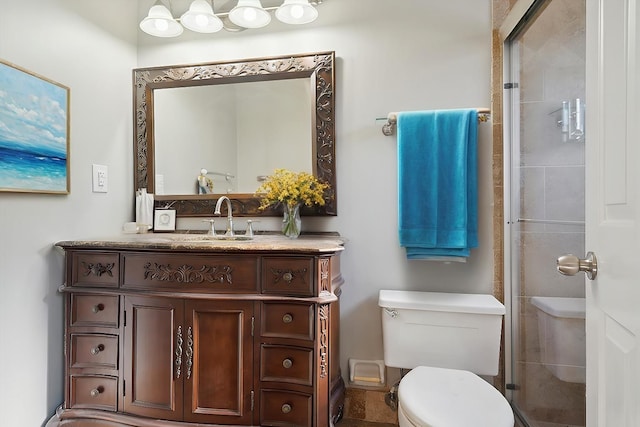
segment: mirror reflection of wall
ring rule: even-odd
[[[276,167],[312,173],[312,89],[307,78],[283,80],[160,89],[154,90],[155,175],[160,177],[163,184],[163,194],[176,195],[197,194],[197,178],[202,168],[206,169],[214,183],[214,193],[253,193],[260,184],[258,177],[271,174]]]

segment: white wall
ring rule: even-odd
[[[234,145],[226,142],[238,140],[235,119],[235,107],[236,101],[235,90],[227,85],[209,86],[210,91],[198,90],[198,87],[156,90],[154,94],[154,127],[155,173],[163,176],[164,194],[196,194],[196,179],[201,169],[206,169],[210,172],[228,173],[237,177],[237,154]],[[219,185],[220,181],[225,179],[215,175],[208,175],[214,183],[214,193],[225,193],[230,185]],[[218,113],[211,114],[212,110]]]
[[[62,84],[70,88],[70,131],[71,193],[67,195],[0,193],[0,364],[3,370],[0,382],[0,425],[15,427],[33,427],[42,425],[63,399],[63,298],[57,291],[63,280],[62,254],[53,249],[52,243],[61,240],[116,233],[133,214],[133,182],[131,69],[135,67],[136,17],[137,6],[128,0],[113,0],[107,3],[96,0],[23,0],[19,1],[2,1],[0,17],[0,58]],[[109,193],[91,193],[91,163],[107,165],[109,169]]]
[[[71,195],[0,194],[0,364],[4,369],[0,390],[0,410],[3,426],[30,427],[41,425],[62,400],[62,297],[56,292],[63,279],[62,255],[51,247],[54,241],[117,234],[123,222],[133,219],[132,128],[131,68],[331,50],[336,51],[336,137],[338,192],[338,217],[303,219],[306,230],[338,230],[348,241],[342,264],[346,284],[343,291],[341,353],[345,376],[347,358],[382,359],[381,329],[376,294],[384,288],[490,293],[492,289],[491,151],[489,125],[481,125],[480,150],[480,245],[466,265],[407,262],[397,240],[396,138],[382,136],[380,118],[393,111],[489,106],[491,33],[489,0],[452,0],[445,2],[406,0],[387,2],[393,9],[371,0],[325,1],[320,7],[320,18],[314,24],[299,28],[273,23],[270,30],[250,30],[236,34],[193,35],[187,33],[175,40],[156,40],[137,32],[138,15],[152,6],[153,0],[110,0],[25,0],[3,3],[0,18],[0,58],[71,87]],[[109,194],[91,193],[91,163],[109,165]],[[261,226],[276,227],[279,219],[261,222]],[[182,223],[202,227],[200,220]]]
[[[402,289],[492,293],[493,287],[491,157],[490,123],[480,125],[480,245],[466,265],[406,261],[397,236],[396,137],[384,137],[381,132],[382,121],[375,120],[395,111],[489,106],[490,95],[491,7],[489,0],[452,0],[444,2],[405,0],[384,3],[368,0],[329,1],[319,6],[320,18],[309,26],[294,29],[272,21],[270,30],[250,30],[235,34],[198,35],[187,31],[177,39],[159,40],[141,34],[139,46],[139,66],[169,65],[332,50],[336,52],[336,135],[338,198],[338,216],[333,218],[303,218],[303,229],[336,230],[348,239],[341,266],[346,280],[342,302],[341,356],[344,375],[348,358],[382,359],[381,328],[377,297],[379,289]],[[262,220],[259,226],[277,228],[279,222]],[[141,12],[145,14],[150,5],[140,0]],[[203,227],[196,222],[182,221],[190,226]]]
[[[261,183],[256,177],[272,174],[277,167],[297,171],[312,172],[311,103],[313,97],[308,79],[292,79],[279,81],[245,83],[237,85],[238,149],[238,192],[254,193]],[[308,144],[300,142],[308,140]]]

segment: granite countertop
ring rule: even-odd
[[[272,251],[314,253],[330,253],[342,251],[346,240],[336,233],[318,233],[302,234],[296,239],[290,239],[280,234],[257,234],[250,240],[227,240],[223,237],[218,236],[214,237],[206,234],[176,232],[178,233],[158,233],[124,234],[106,237],[77,240],[59,241],[54,245],[66,249],[104,249],[161,250],[220,252],[251,252]],[[238,235],[235,239],[247,239],[242,235]]]

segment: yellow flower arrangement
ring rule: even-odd
[[[329,184],[318,181],[316,177],[306,172],[294,172],[284,169],[276,169],[273,175],[269,176],[260,186],[256,192],[256,195],[262,197],[261,202],[260,209],[264,209],[272,205],[280,203],[287,206],[292,207],[298,204],[303,204],[310,206],[316,204],[321,206],[325,204],[324,195],[325,190],[329,188]]]

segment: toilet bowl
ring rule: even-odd
[[[401,381],[398,390],[399,403],[398,407],[399,427],[514,427],[514,417],[509,404],[501,393],[477,375],[465,370],[459,370],[421,366],[410,371]]]
[[[387,366],[412,370],[401,379],[398,389],[398,417],[400,427],[514,427],[514,417],[509,404],[502,394],[478,375],[497,375],[498,369],[499,353],[504,306],[491,295],[442,293],[382,290],[379,295],[379,305],[382,309],[384,359]]]

